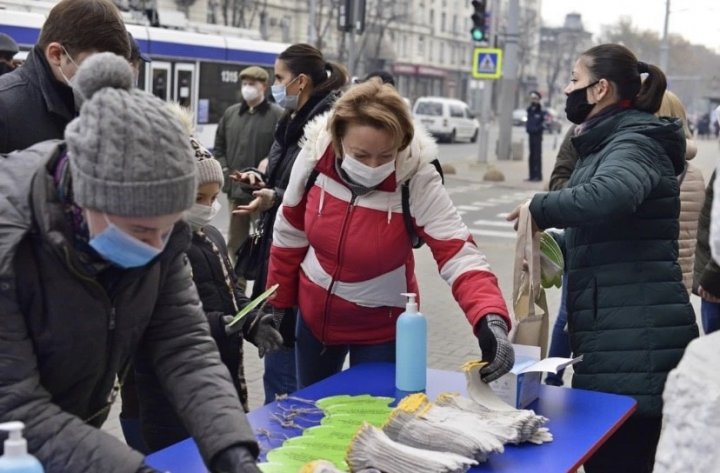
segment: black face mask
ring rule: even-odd
[[[574,90],[568,95],[567,94],[565,112],[568,120],[575,124],[579,124],[583,123],[596,104],[590,104],[587,100],[587,89],[598,83],[600,81],[596,81],[583,88]]]

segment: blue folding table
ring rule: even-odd
[[[519,446],[507,445],[504,453],[492,455],[487,462],[469,470],[476,472],[573,472],[588,459],[635,410],[636,402],[631,397],[596,392],[547,386],[541,386],[539,399],[528,407],[549,418],[548,426],[555,441],[541,445],[524,444]],[[294,396],[315,400],[329,396],[343,394],[356,395],[363,394],[396,397],[394,385],[394,365],[385,363],[372,363],[358,365],[297,392]],[[148,456],[147,462],[156,469],[178,473],[207,473],[193,440],[189,439]],[[264,454],[271,448],[279,446],[284,438],[301,435],[300,429],[282,428],[272,415],[279,410],[275,402],[248,413],[248,417],[255,431]],[[465,374],[461,373],[429,369],[427,395],[432,399],[442,392],[466,392]]]

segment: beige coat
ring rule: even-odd
[[[680,187],[680,195],[681,207],[679,219],[680,227],[678,242],[679,252],[678,261],[682,269],[684,283],[688,291],[692,291],[693,269],[699,215],[705,198],[705,185],[702,172],[688,161],[686,171]]]

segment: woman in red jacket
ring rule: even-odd
[[[268,285],[279,283],[280,287],[272,305],[277,309],[299,307],[296,348],[299,388],[316,382],[341,370],[345,357],[349,352],[351,364],[376,361],[395,361],[395,321],[405,306],[403,292],[418,292],[412,247],[404,222],[401,203],[401,185],[409,180],[410,213],[418,235],[427,242],[438,264],[440,272],[451,288],[479,340],[484,359],[490,363],[482,373],[487,381],[495,379],[512,368],[514,355],[507,337],[510,321],[496,278],[453,205],[431,160],[436,157],[437,147],[427,134],[415,128],[407,106],[392,86],[372,80],[350,89],[338,100],[332,110],[306,126],[306,142],[295,163],[275,225],[269,268]],[[311,188],[306,190],[311,173],[317,175]]]

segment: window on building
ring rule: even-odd
[[[425,49],[424,38],[423,36],[419,36],[418,39],[418,47],[417,51],[419,55],[423,55]]]
[[[434,9],[430,9],[429,16],[429,21],[430,27],[434,29],[435,27],[435,13]]]
[[[441,30],[442,32],[446,32],[446,18],[447,16],[445,12],[442,12],[441,17]]]
[[[457,23],[458,17],[457,13],[453,15],[452,28],[452,33],[458,33]]]
[[[445,43],[441,41],[439,44],[439,53],[438,62],[442,64],[445,63]]]

